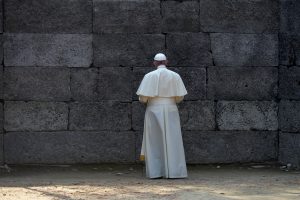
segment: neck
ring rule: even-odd
[[[162,68],[166,68],[166,65],[162,64],[160,65],[159,66],[158,64],[157,69]]]

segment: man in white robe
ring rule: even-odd
[[[176,103],[182,101],[187,92],[183,82],[179,74],[166,68],[167,62],[166,55],[159,53],[155,55],[153,63],[157,69],[145,75],[136,93],[139,97],[139,101],[143,103],[147,103],[147,108],[145,113],[143,139],[142,144],[140,159],[145,161],[146,169],[146,176],[150,178],[182,178],[187,177],[187,171],[180,122],[178,109]]]

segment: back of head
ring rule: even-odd
[[[157,53],[154,58],[154,62],[153,63],[156,67],[160,65],[167,65],[167,60],[166,56],[162,53]]]

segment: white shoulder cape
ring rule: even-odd
[[[138,95],[153,97],[159,96],[160,97],[164,97],[183,96],[187,94],[187,93],[186,89],[180,75],[166,68],[158,68],[158,69],[148,73],[145,75],[136,93]]]

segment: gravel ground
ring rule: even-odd
[[[234,165],[188,165],[188,172],[189,177],[185,179],[151,179],[145,178],[145,168],[141,165],[78,165],[70,166],[66,165],[56,166],[38,166],[34,165],[18,166],[10,166],[10,171],[4,168],[0,169],[0,200],[77,200],[116,199],[185,199],[193,200],[193,199],[216,200],[222,199],[269,200],[279,200],[283,199],[294,200],[300,200],[300,171],[294,170],[288,171],[281,169],[279,165],[251,163],[252,164]]]

